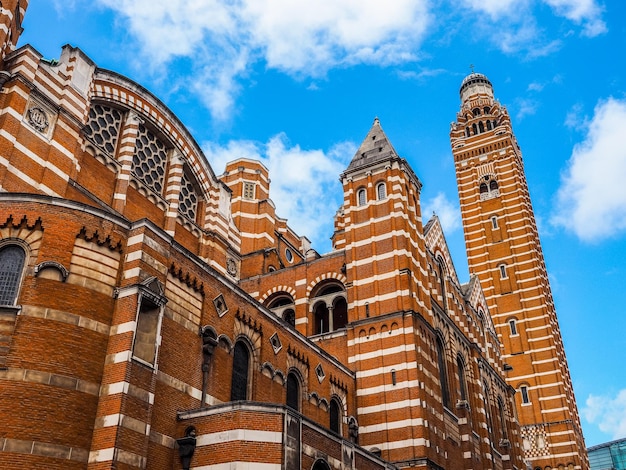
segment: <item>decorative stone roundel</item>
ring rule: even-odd
[[[36,129],[41,132],[45,132],[49,126],[49,122],[47,114],[44,109],[38,106],[32,106],[28,111],[28,116],[29,124],[33,126]]]

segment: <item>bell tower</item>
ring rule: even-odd
[[[521,151],[513,132],[508,112],[494,97],[492,85],[486,76],[478,73],[472,73],[463,80],[460,90],[461,107],[450,133],[470,272],[480,279],[497,332],[504,349],[504,360],[512,369],[508,372],[507,383],[516,389],[516,407],[522,433],[526,462],[534,469],[588,469],[588,461],[572,385],[526,180]]]

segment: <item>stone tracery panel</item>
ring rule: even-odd
[[[162,194],[166,169],[167,154],[165,145],[148,129],[140,123],[137,136],[135,150],[133,157],[131,170],[134,175],[149,188],[158,194]]]
[[[93,104],[89,112],[89,116],[87,124],[84,130],[85,135],[100,149],[113,156],[115,152],[120,127],[122,120],[122,114],[119,110],[99,104]]]

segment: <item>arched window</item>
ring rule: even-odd
[[[473,125],[472,123],[472,128],[474,136],[475,135],[479,134],[478,133],[477,125],[474,123]]]
[[[437,256],[436,260],[437,264],[438,271],[439,277],[440,288],[442,300],[444,311],[447,307],[446,302],[445,276],[446,276],[445,266],[445,262],[441,256]]]
[[[364,206],[366,203],[366,190],[363,188],[362,188],[357,191],[357,202],[358,206]]]
[[[498,397],[497,404],[501,430],[501,436],[502,440],[507,438],[506,419],[504,407],[501,397]]]
[[[294,410],[299,411],[300,407],[300,382],[297,376],[294,372],[289,372],[287,379],[286,405]]]
[[[490,108],[488,107],[484,107],[483,110],[484,113],[486,114],[490,113]]]
[[[492,179],[489,184],[489,191],[492,192],[498,190],[498,186],[497,182],[493,179]]]
[[[470,131],[469,127],[466,127],[465,129],[465,133],[466,137],[470,137]]]
[[[294,326],[295,326],[295,319],[296,319],[294,310],[292,309],[287,309],[289,310],[285,310],[283,314],[283,318],[289,325]]]
[[[441,386],[442,400],[444,406],[450,409],[450,397],[447,377],[445,361],[445,351],[442,339],[438,335],[436,339],[437,357],[438,365],[440,382]]]
[[[466,374],[465,369],[465,365],[462,357],[459,354],[457,357],[457,370],[459,386],[459,396],[460,400],[467,400],[467,386],[465,374]]]
[[[501,279],[505,279],[508,277],[506,268],[506,264],[501,264],[499,265],[500,277]]]
[[[475,117],[480,115],[480,109],[478,108],[474,108],[472,112],[473,112],[473,116]]]
[[[312,312],[312,325],[313,323],[312,335],[321,334],[330,332],[345,327],[348,322],[348,313],[345,289],[341,283],[335,280],[330,280],[320,285],[313,291],[312,296],[314,301]]]
[[[486,126],[487,130],[492,130],[492,122],[489,120],[486,121]]]
[[[333,307],[333,330],[340,329],[345,327],[347,323],[347,304],[346,300],[342,297],[337,297],[334,302]]]
[[[279,317],[283,318],[286,322],[292,326],[295,326],[295,306],[293,297],[286,292],[278,292],[267,299],[265,303],[270,310]]]
[[[486,417],[486,423],[490,441],[493,443],[494,442],[493,435],[493,427],[491,407],[490,400],[490,391],[488,385],[485,383],[483,383],[483,396],[484,406]]]
[[[241,341],[237,341],[234,348],[232,377],[231,386],[231,401],[246,400],[248,399],[248,380],[249,370],[250,354],[246,345]]]
[[[17,298],[21,280],[26,255],[23,249],[17,245],[7,245],[0,249],[0,305],[15,305]]]
[[[528,386],[526,385],[521,385],[520,388],[521,400],[523,404],[527,404],[530,403],[530,399],[529,395]]]
[[[318,459],[314,464],[312,468],[312,470],[330,470],[330,466],[324,460]]]
[[[478,125],[479,129],[479,132],[482,133],[483,133],[485,129],[484,126],[483,122],[481,120]]]
[[[339,401],[333,397],[330,402],[330,430],[335,433],[340,434],[341,432],[341,407]]]
[[[320,334],[324,333],[329,332],[329,314],[327,306],[324,302],[319,302],[314,309],[314,334]]]
[[[384,182],[382,182],[377,185],[377,198],[378,200],[382,200],[386,199],[386,186]]]
[[[481,183],[480,186],[480,194],[482,195],[488,193],[488,188],[486,184],[485,183]]]

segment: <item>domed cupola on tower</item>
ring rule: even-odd
[[[470,96],[479,94],[486,95],[493,99],[493,91],[492,84],[486,76],[482,74],[473,72],[464,79],[461,85],[460,90],[461,101],[464,103]]]
[[[461,108],[457,116],[457,121],[451,124],[451,140],[453,147],[457,151],[455,157],[465,158],[493,151],[497,148],[493,146],[483,146],[485,137],[508,134],[513,142],[515,140],[511,130],[510,119],[507,111],[494,97],[492,84],[485,75],[473,72],[463,80],[460,88]],[[469,147],[476,148],[469,152],[467,151]],[[514,142],[514,148],[518,143]]]

